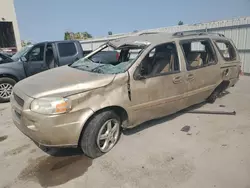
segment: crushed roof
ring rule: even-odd
[[[156,33],[147,33],[139,35],[131,36],[117,39],[107,42],[114,46],[119,48],[120,46],[125,45],[138,45],[140,44],[145,46],[148,45],[152,44],[155,45],[162,43],[173,41],[177,39],[180,40],[192,39],[197,38],[222,38],[222,37],[213,33],[202,34],[202,35],[195,34],[180,36],[174,36],[173,34],[164,32],[160,32]]]
[[[170,38],[173,38],[172,34],[166,33],[158,33],[154,34],[149,34],[134,36],[127,37],[114,40],[109,42],[110,43],[115,46],[118,47],[125,44],[146,44],[144,45],[150,44],[161,43],[159,42],[169,41]]]

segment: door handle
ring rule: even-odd
[[[194,79],[194,75],[192,74],[188,74],[187,79],[188,80],[193,80]]]
[[[173,79],[173,83],[175,83],[176,84],[181,82],[182,81],[182,77],[180,76],[175,77]]]
[[[225,69],[227,70],[224,70],[223,74],[224,72],[224,76],[226,76],[226,78],[229,74],[229,69]]]

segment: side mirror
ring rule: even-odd
[[[137,68],[135,72],[134,77],[135,80],[139,80],[146,79],[146,78],[143,74],[143,70],[142,72],[143,69],[141,63]]]
[[[22,62],[27,62],[27,58],[23,56],[20,58]]]
[[[140,68],[139,66],[135,73],[134,78],[134,79],[139,80],[146,79],[146,78],[142,73]]]
[[[147,78],[139,73],[135,76],[136,81],[137,80],[141,80]]]

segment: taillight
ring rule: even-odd
[[[242,77],[243,74],[243,72],[240,65],[239,68],[239,73],[238,78],[240,74]]]
[[[243,75],[243,70],[242,72],[241,68],[239,74],[242,75]]]
[[[118,62],[120,54],[117,52],[116,55],[116,59]]]

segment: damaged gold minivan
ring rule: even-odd
[[[72,64],[50,70],[30,77],[16,84],[11,97],[12,115],[15,125],[27,136],[40,145],[51,147],[80,147],[87,156],[95,158],[111,150],[119,140],[121,129],[131,128],[148,120],[165,116],[206,100],[213,102],[218,94],[227,88],[235,85],[239,78],[240,68],[240,62],[238,53],[232,41],[220,34],[198,33],[184,33],[171,34],[163,33],[145,33],[140,35],[123,38],[108,42],[83,58]],[[117,62],[101,62],[95,63],[92,59],[93,55],[106,50],[115,50],[120,53]]]

